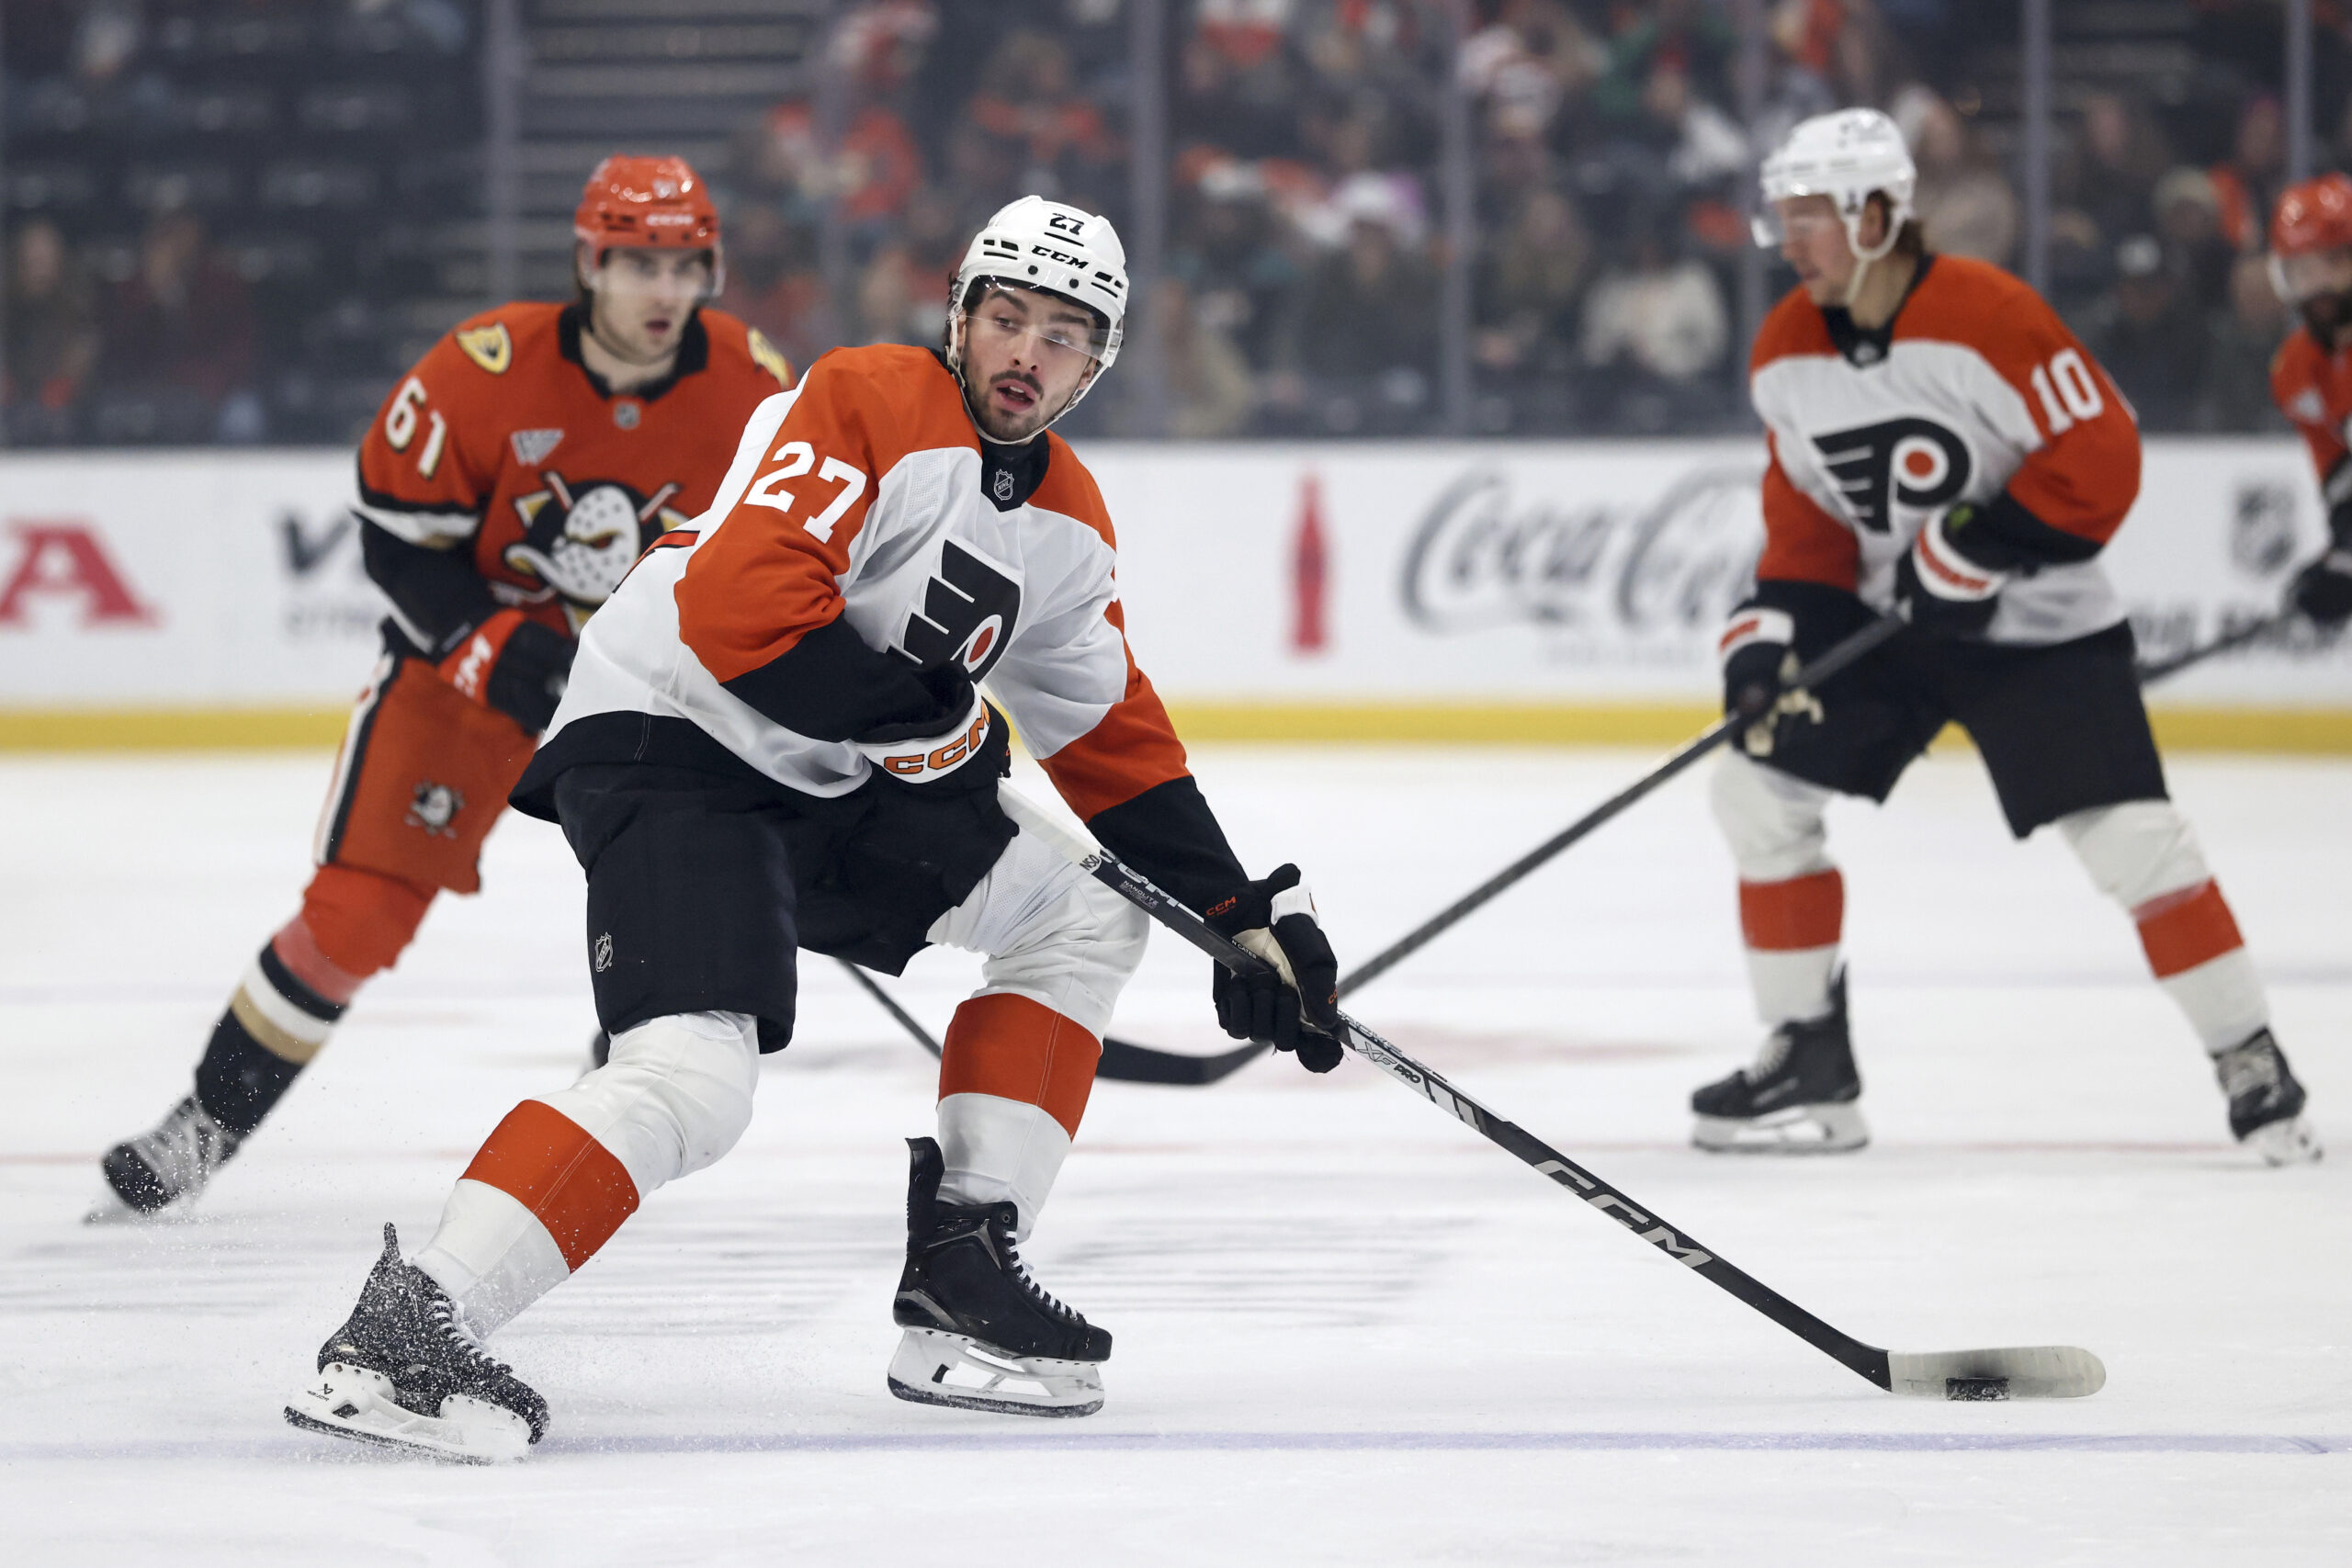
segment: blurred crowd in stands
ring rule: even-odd
[[[1468,345],[1474,434],[1640,434],[1748,428],[1738,371],[1752,159],[1799,117],[1851,103],[1885,107],[1911,140],[1930,249],[2019,266],[2015,6],[1959,0],[1755,0],[1765,44],[1751,77],[1727,0],[1476,0],[1460,20],[1440,0],[1167,0],[1165,241],[1149,304],[1160,378],[1151,424],[1177,437],[1394,435],[1440,428],[1449,70],[1464,87],[1474,245]],[[726,306],[761,328],[801,366],[834,344],[939,340],[946,279],[972,229],[1002,201],[1032,189],[1110,214],[1133,238],[1131,21],[1124,0],[867,0],[838,6],[809,93],[744,125],[713,178],[728,221]],[[2290,320],[2268,290],[2261,249],[2286,160],[2276,3],[2183,0],[2130,6],[2196,62],[2185,80],[2060,80],[2052,175],[2051,292],[2154,432],[2274,429],[2264,371]],[[272,331],[284,301],[267,257],[218,244],[187,193],[151,189],[135,244],[99,245],[11,164],[6,322],[6,420],[14,441],[340,439],[369,406],[358,393],[308,422],[285,389],[341,384],[315,357],[318,334]],[[10,133],[51,73],[130,92],[137,0],[7,0]],[[2321,6],[2319,167],[2352,165],[2352,7]],[[429,42],[472,17],[457,0],[339,0]],[[1133,389],[1080,411],[1094,431],[1140,428]],[[379,396],[416,343],[393,336],[370,375]],[[49,43],[25,49],[26,17],[51,23]],[[1768,263],[1766,300],[1788,282]]]

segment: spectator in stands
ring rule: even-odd
[[[1317,268],[1309,281],[1302,326],[1300,365],[1320,403],[1319,423],[1333,434],[1408,428],[1432,400],[1436,359],[1436,276],[1420,248],[1418,217],[1392,184],[1369,179],[1351,182],[1336,201],[1345,222],[1343,243]]]
[[[1577,301],[1591,265],[1594,249],[1573,204],[1558,191],[1538,190],[1526,197],[1516,218],[1483,258],[1477,288],[1474,357],[1481,370],[1504,379],[1561,367],[1545,364],[1545,349],[1572,338]]]
[[[2263,94],[2251,99],[2241,113],[2230,158],[2208,170],[2220,201],[2222,233],[2237,251],[2250,252],[2261,249],[2268,218],[2282,186],[2285,162],[2284,119],[2278,99]]]
[[[1587,295],[1582,316],[1581,357],[1589,369],[1645,378],[1660,389],[1690,389],[1722,365],[1729,341],[1730,324],[1721,289],[1712,271],[1696,259],[1676,257],[1668,242],[1668,226],[1662,215],[1653,212],[1638,223],[1625,261],[1604,271]]]
[[[1196,310],[1190,287],[1181,278],[1169,277],[1159,283],[1149,319],[1159,336],[1165,385],[1170,401],[1169,434],[1182,439],[1214,439],[1240,434],[1254,410],[1257,396],[1248,360],[1227,334]]]
[[[788,223],[778,208],[766,202],[744,202],[727,217],[726,282],[718,305],[765,334],[795,367],[803,368],[842,340],[816,260],[816,235],[809,230]]]
[[[2131,236],[2116,248],[2116,288],[2086,313],[2080,333],[2083,342],[2132,402],[2143,431],[2180,431],[2191,426],[2199,394],[2206,338],[2205,322],[2188,299],[2181,279],[2166,266],[2163,245],[2154,235]]]
[[[893,241],[877,248],[860,273],[856,289],[858,342],[932,345],[943,342],[946,306],[945,292],[920,276],[908,247]]]
[[[1298,309],[1306,272],[1299,245],[1272,204],[1261,167],[1221,160],[1208,162],[1178,198],[1176,221],[1166,258],[1166,272],[1188,284],[1188,301],[1203,321],[1227,335],[1258,371],[1295,365]]]
[[[2270,395],[2269,367],[2281,341],[2296,321],[2278,297],[2270,278],[2267,256],[2249,254],[2236,258],[2230,274],[2228,309],[2211,316],[2204,355],[2201,393],[2194,424],[2200,430],[2224,432],[2289,428]]]
[[[175,441],[257,440],[266,433],[262,406],[253,386],[256,355],[255,322],[247,287],[232,267],[213,251],[200,220],[184,210],[164,212],[153,220],[141,243],[136,271],[105,301],[102,376],[108,391],[110,433],[120,438]]]
[[[2019,226],[2018,203],[2003,174],[1977,149],[1972,130],[1945,98],[1920,84],[1911,84],[1896,95],[1890,111],[1911,149],[1917,170],[1915,207],[1929,248],[1940,253],[1971,257],[2003,266],[2010,265]]]
[[[1100,109],[1077,89],[1069,53],[1057,39],[1044,33],[1023,30],[1010,34],[989,57],[967,111],[971,126],[1005,145],[1020,171],[1018,182],[1023,189],[1099,211],[1109,206],[1120,148]]]
[[[2112,93],[2096,93],[2086,98],[2078,135],[2053,170],[2054,195],[2080,244],[2097,256],[2093,269],[2103,277],[2111,265],[2115,247],[2124,238],[2144,231],[2151,219],[2151,197],[2155,183],[2173,164],[2161,130],[2144,109]]]
[[[2157,183],[2151,200],[2156,233],[2165,248],[2168,269],[2181,281],[2190,303],[2200,314],[2227,309],[2232,268],[2239,254],[2222,231],[2223,208],[2211,177],[2202,171],[2182,165],[2167,172]]]
[[[6,404],[6,435],[15,443],[43,443],[72,439],[80,401],[98,357],[99,344],[94,293],[86,277],[77,266],[57,225],[45,219],[35,219],[16,234],[7,277],[5,326],[6,383],[0,385],[0,404]]]

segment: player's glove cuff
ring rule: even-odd
[[[876,728],[851,742],[883,776],[906,785],[946,787],[956,791],[988,789],[1010,772],[1010,732],[1002,716],[966,682],[961,685],[964,700],[944,726],[936,716],[922,721]]]
[[[569,637],[527,617],[521,609],[507,608],[496,612],[476,626],[435,668],[444,680],[469,699],[507,715],[527,732],[537,736],[549,724],[563,694],[577,646]]]

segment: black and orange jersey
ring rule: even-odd
[[[392,599],[399,628],[421,651],[441,652],[490,610],[509,604],[574,636],[653,538],[709,505],[723,479],[743,426],[761,402],[791,385],[790,367],[759,333],[723,312],[703,309],[687,322],[673,373],[663,381],[615,395],[582,361],[580,307],[522,301],[473,316],[437,343],[395,387],[359,446],[357,513],[368,525],[369,571]]]
[[[1987,526],[2039,569],[2009,583],[1987,636],[1994,641],[2041,644],[2086,636],[2122,619],[2121,606],[2094,558],[2120,525],[2138,493],[2142,453],[2135,420],[2121,393],[2051,308],[2025,283],[1992,265],[1961,257],[1929,256],[1892,322],[1874,332],[1857,329],[1845,310],[1820,309],[1799,288],[1781,300],[1760,329],[1751,358],[1751,395],[1767,428],[1770,460],[1761,491],[1767,534],[1758,580],[1819,583],[1855,593],[1881,611],[1892,608],[1895,568],[1927,519],[1959,502],[1975,503]]]
[[[2340,547],[2352,546],[2352,339],[2332,352],[2321,345],[2307,328],[2298,327],[2277,352],[2271,368],[2272,396],[2306,441],[2320,481],[2333,536]]]

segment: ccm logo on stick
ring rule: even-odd
[[[989,720],[985,707],[975,718],[971,726],[958,738],[927,753],[916,752],[886,758],[882,764],[886,771],[899,777],[912,777],[927,773],[939,773],[951,770],[965,761],[987,735]]]

